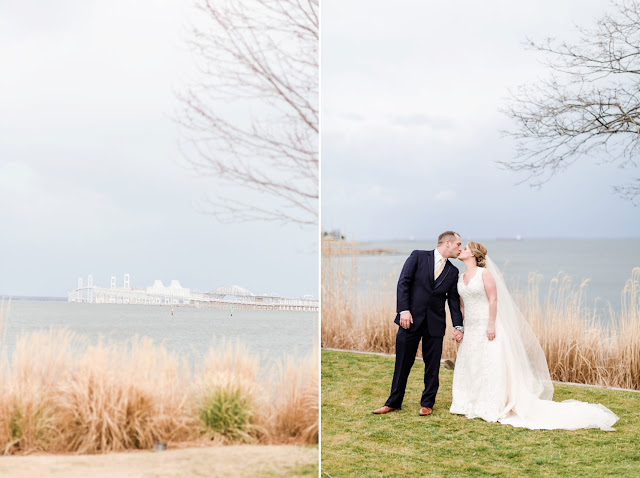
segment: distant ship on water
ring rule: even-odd
[[[513,237],[499,237],[495,239],[498,241],[519,241],[523,240],[523,237],[520,235],[518,234]]]

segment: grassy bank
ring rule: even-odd
[[[280,363],[267,374],[260,372],[258,358],[237,343],[231,344],[220,341],[213,344],[201,363],[193,370],[185,359],[146,338],[134,338],[125,344],[102,342],[94,344],[65,330],[50,330],[27,334],[20,338],[11,357],[3,356],[0,366],[0,453],[7,454],[42,452],[53,453],[98,453],[131,449],[150,449],[157,442],[211,441],[221,443],[318,444],[318,356],[312,353],[302,360],[291,358]]]
[[[554,380],[635,389],[640,390],[640,268],[634,268],[632,274],[621,294],[621,313],[610,312],[610,317],[598,317],[593,309],[585,307],[583,300],[586,282],[575,286],[568,277],[558,277],[551,281],[550,289],[546,295],[539,294],[539,277],[532,276],[524,290],[512,290],[514,299],[534,330],[545,352],[551,375]],[[365,293],[358,293],[358,249],[356,244],[343,241],[322,240],[322,302],[321,343],[323,347],[388,353],[394,353],[397,327],[393,322],[395,315],[397,270],[383,281],[383,287],[371,288]],[[447,338],[444,342],[443,357],[455,361],[457,344],[449,339],[451,332],[450,318],[447,322]]]
[[[614,433],[591,429],[573,431],[555,430],[551,431],[519,429],[509,426],[485,422],[480,419],[471,420],[450,414],[452,371],[440,370],[441,383],[433,415],[429,417],[418,417],[419,401],[423,386],[420,359],[415,365],[410,377],[402,410],[381,416],[371,414],[372,410],[384,404],[389,392],[394,363],[393,358],[347,353],[322,351],[322,437],[321,470],[333,478],[382,476],[387,477],[422,476],[445,477],[492,476],[512,477],[521,476],[560,477],[591,476],[636,476],[640,474],[640,451],[637,445],[637,436],[640,429],[640,418],[637,413],[640,402],[640,393],[564,385],[556,386],[554,401],[572,399],[602,403],[620,416]]]

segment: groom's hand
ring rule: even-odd
[[[456,330],[453,331],[452,336],[452,340],[454,340],[459,343],[460,343],[463,337],[463,332],[460,332],[462,331],[456,329]]]
[[[413,323],[412,314],[408,311],[406,311],[401,313],[400,318],[400,324],[404,329],[408,329]]]

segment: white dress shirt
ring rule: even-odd
[[[435,272],[438,267],[438,265],[443,256],[442,256],[438,250],[439,249],[434,249],[434,275],[435,273]]]

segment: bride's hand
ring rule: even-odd
[[[495,331],[495,325],[490,324],[487,329],[487,337],[489,341],[493,341],[491,340],[495,339],[496,334]]]

